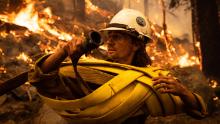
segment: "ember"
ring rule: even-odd
[[[3,50],[0,48],[0,55],[2,55],[3,57],[4,53]]]
[[[0,66],[0,75],[2,73],[6,73],[6,71],[7,73],[6,68]]]
[[[22,60],[31,65],[30,66],[34,65],[33,64],[33,60],[27,55],[23,52],[21,53],[16,57],[18,60]]]
[[[218,97],[214,97],[213,100],[216,101],[220,99]]]
[[[210,84],[209,84],[212,88],[216,88],[218,84],[218,82],[217,81],[212,79],[211,81],[210,79]]]

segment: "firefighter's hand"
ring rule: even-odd
[[[82,47],[83,39],[84,38],[74,38],[74,40],[72,41],[67,42],[66,44],[62,44],[59,49],[56,50],[54,54],[50,55],[40,66],[40,67],[42,71],[42,72],[46,73],[50,72],[54,70],[57,70],[60,66],[60,64],[64,61],[67,56],[70,56],[72,60],[73,57],[76,61],[75,57],[76,58],[78,59],[80,56]]]
[[[180,81],[173,77],[167,76],[161,76],[159,77],[153,78],[153,85],[155,89],[161,93],[171,93],[178,96],[187,96],[192,93],[182,84],[181,83]]]
[[[77,37],[75,38],[74,39],[74,40],[68,42],[64,45],[62,49],[63,49],[65,54],[70,57],[73,57],[79,55],[82,51],[82,47],[84,39],[81,37]]]

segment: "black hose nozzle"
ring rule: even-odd
[[[95,31],[93,31],[93,30],[89,32],[87,38],[86,36],[86,40],[83,42],[82,47],[80,53],[79,53],[76,55],[72,57],[71,58],[72,61],[74,66],[76,66],[80,57],[84,54],[85,54],[93,50],[94,49],[98,48],[99,46],[103,44],[102,39],[101,41],[101,36],[99,32]]]
[[[97,48],[101,45],[103,44],[101,39],[101,35],[96,31],[92,31],[88,34],[88,38],[87,36],[86,39],[83,44],[82,49],[83,54],[84,54],[91,51],[92,50]]]

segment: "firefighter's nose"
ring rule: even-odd
[[[106,42],[107,45],[114,45],[114,41],[112,39],[108,39]]]

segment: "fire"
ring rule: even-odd
[[[54,52],[56,48],[51,46],[50,43],[52,42],[48,41],[50,42],[47,42],[47,44],[43,44],[40,40],[37,44],[41,50],[42,51],[44,51],[44,53],[49,54]]]
[[[3,72],[3,74],[7,72],[6,70],[7,69],[2,66],[0,66],[0,74],[2,74]],[[4,53],[2,49],[0,47],[0,59],[2,55],[3,57],[4,55]]]
[[[218,82],[217,81],[212,79],[211,81],[210,79],[210,85],[212,88],[216,88],[218,84]]]
[[[153,42],[152,43],[148,45],[147,49],[146,49],[149,54],[150,55],[153,62],[153,65],[158,66],[164,66],[168,65],[177,66],[182,67],[180,68],[196,65],[200,65],[199,58],[199,57],[192,55],[181,45],[183,44],[175,43],[173,36],[172,38],[172,32],[168,30],[165,32],[162,27],[154,23],[150,22],[151,26],[150,26],[152,33],[152,38]],[[200,45],[197,42],[196,46]],[[194,45],[192,44],[187,44],[190,45]]]
[[[196,42],[195,45],[197,48],[200,48],[200,42]]]
[[[217,96],[212,99],[215,101],[219,100],[219,99]]]
[[[47,26],[48,30],[47,31],[54,36],[56,36],[58,39],[68,41],[72,40],[72,39],[74,35],[71,35],[61,31],[61,32],[55,28],[53,29],[49,28],[51,27],[47,25],[44,25],[45,29]]]
[[[0,67],[0,74],[2,74],[3,72],[3,74],[7,72],[6,70],[7,69],[1,66]]]
[[[56,37],[61,40],[65,40],[67,41],[72,40],[72,35],[58,29],[54,26],[51,26],[51,24],[54,24],[56,19],[57,20],[61,18],[52,16],[52,13],[50,8],[48,7],[43,10],[41,14],[36,11],[35,6],[36,3],[33,1],[26,1],[27,4],[25,8],[21,9],[16,15],[15,13],[4,15],[0,15],[0,19],[6,22],[8,22],[21,26],[28,28],[28,30],[32,31],[32,32],[48,35],[47,32],[51,35]],[[39,16],[39,15],[43,16],[41,19]],[[4,36],[6,34],[1,33],[1,35],[3,35]]]
[[[61,18],[59,17],[53,16],[50,6],[39,11],[35,6],[37,1],[26,0],[26,6],[22,9],[16,14],[15,13],[4,15],[0,15],[0,19],[4,21],[8,22],[28,28],[29,31],[27,31],[23,34],[28,37],[32,32],[40,34],[55,41],[71,41],[75,36],[74,34],[70,34],[58,29],[55,22]],[[195,65],[200,64],[198,57],[192,55],[184,49],[179,49],[179,47],[174,46],[174,40],[173,42],[172,32],[168,30],[166,31],[161,27],[155,24],[156,23],[151,23],[151,26],[153,43],[150,48],[146,48],[156,66],[171,65],[178,65],[181,67],[191,66]],[[101,16],[110,17],[114,14],[102,9],[95,5],[89,0],[85,0],[86,6],[86,14],[90,14],[97,13],[101,15]],[[55,48],[51,46],[51,41],[48,40],[48,43],[42,43],[40,40],[37,45],[40,47],[41,51],[44,51],[45,53],[49,53],[53,52]],[[25,53],[21,53],[20,55],[15,58],[23,60],[28,63],[32,63],[32,61]],[[6,37],[8,33],[4,32],[0,32],[0,36]],[[12,36],[16,36],[16,32],[11,31],[9,32],[14,35]],[[197,42],[195,47],[199,47],[199,43]],[[77,25],[73,26],[77,28]],[[135,0],[138,2],[140,0]]]
[[[35,3],[33,2],[31,3],[29,3],[26,8],[24,8],[18,13],[13,21],[13,23],[21,26],[27,27],[30,31],[37,32],[43,31],[42,27],[41,29],[38,23],[38,19],[39,20],[37,12],[36,13],[34,9],[34,5]]]
[[[27,55],[23,52],[21,53],[16,57],[18,60],[22,60],[26,62],[26,63],[33,64],[33,60]]]
[[[4,53],[3,50],[0,48],[0,55],[2,55],[3,57]]]
[[[5,22],[9,22],[9,16],[5,15],[0,15],[0,20],[4,21]]]
[[[86,6],[87,10],[97,11],[99,8],[97,6],[93,5],[91,1],[89,0],[85,0],[86,4]],[[91,11],[87,11],[89,12]]]
[[[188,53],[187,53],[184,55],[179,57],[178,65],[182,68],[182,67],[186,67],[195,65],[199,65],[199,61],[197,57],[193,56],[190,57]]]
[[[4,31],[1,31],[0,34],[1,37],[5,38],[5,37],[9,34]]]
[[[86,6],[86,13],[89,14],[93,12],[96,12],[100,14],[101,16],[111,18],[112,15],[113,17],[113,13],[111,13],[107,11],[102,9],[95,5],[89,0],[85,0]]]

